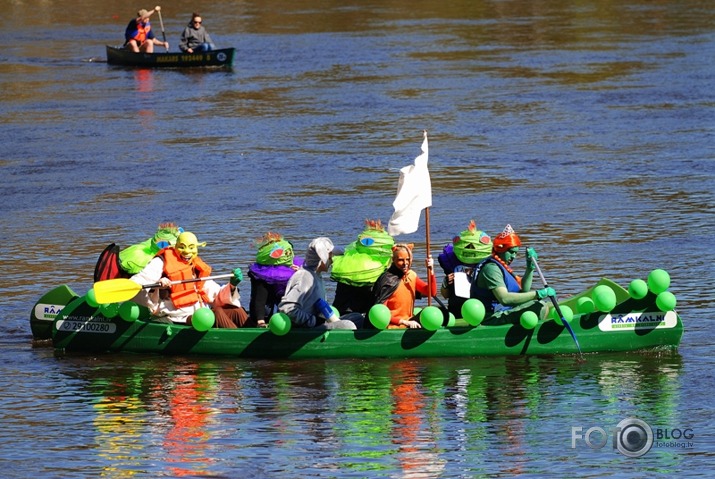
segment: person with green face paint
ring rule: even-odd
[[[493,325],[514,323],[518,324],[522,313],[528,310],[534,311],[542,320],[548,316],[548,307],[546,303],[540,300],[556,294],[552,287],[535,291],[531,291],[531,286],[535,267],[532,259],[538,259],[536,252],[531,248],[527,248],[526,255],[526,268],[523,278],[516,275],[510,266],[519,253],[519,248],[522,242],[509,223],[503,231],[493,240],[492,255],[480,262],[475,271],[470,293],[470,297],[479,299],[485,305],[486,315],[482,324]]]
[[[156,255],[141,271],[130,278],[139,284],[161,284],[160,289],[142,289],[132,300],[147,307],[156,321],[190,324],[193,315],[199,308],[210,307],[215,314],[215,328],[233,328],[249,326],[248,314],[241,305],[238,286],[243,276],[240,268],[234,269],[233,276],[228,284],[222,286],[210,279],[201,281],[172,284],[174,282],[209,277],[213,269],[198,256],[198,246],[204,247],[207,243],[200,243],[194,233],[184,232],[177,237],[175,245],[160,250]]]

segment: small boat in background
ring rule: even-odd
[[[212,50],[207,52],[191,53],[178,52],[156,53],[136,53],[121,47],[114,47],[106,45],[107,63],[112,65],[152,68],[183,68],[214,67],[231,68],[233,61],[235,52],[235,48],[229,48]]]

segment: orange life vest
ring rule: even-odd
[[[192,264],[187,264],[179,255],[173,247],[169,247],[158,252],[156,255],[162,257],[164,264],[163,274],[171,281],[175,281],[206,277],[210,275],[212,268],[197,256],[193,258]],[[204,285],[204,281],[197,282],[172,284],[170,296],[175,307],[180,308],[193,305],[200,301],[205,303],[209,303],[208,297],[203,290]]]
[[[146,24],[142,24],[141,22],[137,22],[137,34],[132,38],[140,45],[145,42],[149,33],[151,29],[151,25],[147,22]]]
[[[414,306],[414,301],[417,290],[416,286],[417,274],[410,269],[402,279],[401,279],[397,288],[390,297],[383,303],[391,310],[391,323],[396,325],[401,320],[407,320],[413,316]]]

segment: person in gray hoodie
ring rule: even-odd
[[[321,273],[326,271],[330,268],[333,254],[342,254],[341,250],[335,248],[331,240],[326,237],[318,237],[311,241],[306,253],[303,265],[299,270],[294,273],[288,282],[285,293],[278,307],[279,311],[289,316],[294,327],[311,328],[318,327],[326,329],[356,329],[361,327],[365,317],[359,313],[350,313],[341,319],[326,300],[325,289]]]
[[[187,53],[204,52],[215,49],[215,46],[208,32],[202,24],[202,19],[199,13],[194,12],[192,15],[191,20],[182,33],[179,45],[180,50]]]

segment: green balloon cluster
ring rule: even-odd
[[[215,322],[215,316],[213,312],[210,308],[206,307],[200,307],[192,316],[191,321],[193,328],[197,331],[203,332],[207,331],[212,328]]]
[[[272,315],[269,321],[269,330],[274,334],[278,336],[282,336],[286,334],[290,331],[292,324],[290,318],[286,313],[279,312]]]
[[[482,302],[478,299],[474,298],[470,298],[462,304],[461,311],[463,319],[471,326],[478,326],[483,320],[485,316],[485,308]]]
[[[657,295],[656,300],[656,305],[661,311],[666,312],[674,310],[677,303],[676,299],[673,293],[667,291],[663,291]]]
[[[434,331],[438,329],[442,326],[443,319],[443,315],[441,310],[435,306],[426,306],[421,312],[419,318],[420,318],[420,322],[423,328],[430,331]]]
[[[98,307],[102,315],[107,318],[112,318],[116,317],[119,313],[119,309],[120,305],[119,303],[111,303],[107,304],[103,304]]]
[[[520,323],[523,328],[529,330],[534,329],[538,323],[538,317],[536,313],[532,311],[525,311],[520,318]]]
[[[386,305],[382,304],[375,304],[369,309],[368,316],[371,323],[376,329],[381,330],[386,329],[390,322],[391,317],[391,313],[389,309]]]
[[[573,317],[573,313],[572,309],[568,306],[564,305],[559,305],[559,310],[560,308],[563,318],[566,322],[571,323]],[[563,322],[556,309],[555,308],[551,310],[551,316],[554,321],[559,325],[563,325]]]
[[[120,304],[118,312],[121,318],[125,321],[130,322],[134,322],[139,318],[140,314],[140,309],[137,303],[129,301]]]
[[[647,294],[649,289],[647,284],[644,280],[640,279],[635,279],[629,283],[628,290],[629,296],[633,299],[638,300],[644,298]]]
[[[670,277],[668,273],[664,270],[660,269],[655,269],[649,273],[647,280],[648,287],[651,292],[657,295],[665,291],[669,288],[670,284]]]
[[[617,300],[616,295],[612,288],[606,285],[599,285],[593,290],[592,297],[596,309],[603,312],[610,312],[616,305]]]
[[[577,311],[581,314],[590,314],[595,310],[595,306],[594,301],[589,297],[585,296],[581,297],[577,300],[576,307],[577,305]]]
[[[93,288],[88,290],[85,296],[85,301],[88,306],[95,308],[99,306],[99,305],[96,299],[96,297],[94,289]]]

